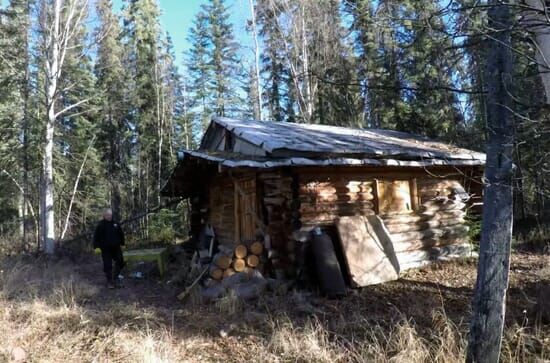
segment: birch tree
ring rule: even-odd
[[[41,199],[43,204],[41,210],[43,225],[42,227],[45,253],[53,254],[55,250],[55,240],[56,236],[55,225],[54,196],[54,184],[53,180],[54,170],[53,154],[54,148],[54,132],[58,118],[66,112],[86,102],[86,98],[60,109],[58,107],[61,91],[58,86],[63,70],[66,55],[70,47],[71,40],[77,35],[77,30],[84,20],[86,12],[87,0],[55,0],[51,1],[43,0],[40,4],[40,10],[39,29],[42,36],[40,51],[40,56],[43,60],[44,84],[45,90],[46,122],[44,132],[42,171]]]
[[[472,362],[498,362],[499,358],[504,321],[510,259],[510,251],[512,232],[513,206],[512,189],[514,131],[510,92],[512,68],[511,41],[511,18],[509,5],[497,0],[493,0],[488,15],[492,39],[487,57],[488,87],[488,137],[486,149],[487,155],[485,174],[484,201],[478,271],[473,304],[473,313],[471,322],[467,361]]]

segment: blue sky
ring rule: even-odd
[[[192,27],[195,16],[200,9],[201,4],[205,4],[209,0],[157,0],[161,10],[161,17],[160,22],[163,31],[169,33],[173,39],[178,66],[181,68],[183,60],[183,52],[188,49],[190,45],[187,40],[188,31]],[[243,51],[243,56],[250,57],[252,51],[246,49],[251,48],[252,41],[250,35],[246,32],[245,27],[246,21],[250,16],[248,0],[226,0],[226,4],[229,8],[231,13],[231,21],[234,27],[235,37],[245,49]],[[122,5],[122,0],[114,0],[114,10],[119,11]]]

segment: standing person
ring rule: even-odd
[[[113,221],[112,216],[112,210],[108,208],[103,211],[103,218],[98,224],[95,230],[93,238],[93,245],[95,249],[100,248],[103,262],[103,267],[107,280],[107,287],[112,290],[118,283],[118,277],[125,264],[121,247],[125,244],[123,231],[118,222]],[[113,271],[113,260],[115,264]]]

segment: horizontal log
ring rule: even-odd
[[[393,243],[397,243],[403,241],[409,241],[418,239],[431,238],[445,238],[462,237],[468,233],[469,227],[465,225],[457,225],[453,226],[439,228],[432,228],[420,231],[417,231],[391,234],[391,238]]]
[[[430,220],[436,220],[454,218],[462,218],[466,215],[465,211],[461,210],[453,210],[449,211],[436,211],[420,213],[415,212],[400,214],[394,214],[380,215],[386,225],[387,226],[393,224],[404,224],[413,223]]]
[[[374,199],[372,193],[368,192],[352,193],[341,193],[319,194],[303,194],[299,195],[299,202],[325,202],[348,201],[353,202],[357,201],[361,201],[365,200],[370,201]]]
[[[390,233],[394,234],[396,233],[400,233],[416,231],[421,231],[426,229],[442,227],[455,225],[462,224],[465,222],[463,218],[448,218],[444,219],[430,219],[407,223],[397,223],[385,225]]]
[[[468,242],[468,238],[464,236],[465,237],[443,238],[427,238],[408,241],[404,241],[398,242],[393,243],[394,252],[398,253],[408,251],[421,250],[433,247],[439,247],[453,245],[460,245]]]
[[[364,193],[368,193],[372,192],[372,186],[364,186],[348,185],[350,186],[342,185],[333,185],[331,186],[316,187],[308,186],[299,186],[299,194],[323,194],[346,193],[350,192],[354,193],[358,193],[362,192]]]
[[[305,214],[319,212],[337,212],[356,211],[360,211],[374,208],[374,203],[367,201],[361,202],[346,202],[324,203],[302,203],[299,210],[301,214]]]
[[[365,211],[357,212],[335,213],[320,213],[306,214],[302,215],[300,219],[302,223],[317,222],[321,223],[331,221],[333,221],[342,216],[365,215],[375,215],[374,211],[370,210],[363,210]]]
[[[438,211],[455,210],[464,209],[466,205],[464,204],[466,203],[452,201],[452,200],[443,201],[443,202],[435,200],[430,200],[430,201],[423,203],[419,210],[422,212]]]
[[[434,262],[450,260],[450,259],[462,257],[469,257],[474,255],[471,246],[468,244],[463,244],[461,245],[453,245],[438,247],[434,247],[422,250],[419,250],[396,253],[396,256],[400,267],[400,271],[402,271],[413,268],[421,267]]]

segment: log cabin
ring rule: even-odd
[[[163,190],[164,196],[188,198],[190,209],[190,232],[196,238],[206,223],[213,229],[217,243],[227,246],[250,243],[261,238],[272,259],[272,268],[290,276],[296,272],[298,248],[313,228],[320,227],[330,235],[337,249],[343,251],[343,263],[348,274],[352,275],[351,284],[361,286],[388,280],[371,276],[381,273],[374,270],[375,253],[365,245],[385,241],[390,248],[383,251],[384,258],[392,263],[396,273],[442,259],[468,255],[471,251],[465,219],[468,212],[480,212],[482,187],[481,179],[485,162],[484,154],[456,147],[419,136],[397,131],[278,122],[239,120],[222,117],[213,117],[202,139],[198,150],[181,150],[178,154],[178,163]],[[369,225],[376,233],[386,235],[373,241],[361,235],[349,244],[336,229],[356,228],[346,225],[346,218],[371,218]],[[356,269],[362,270],[371,265],[365,273],[371,277],[361,282]]]

